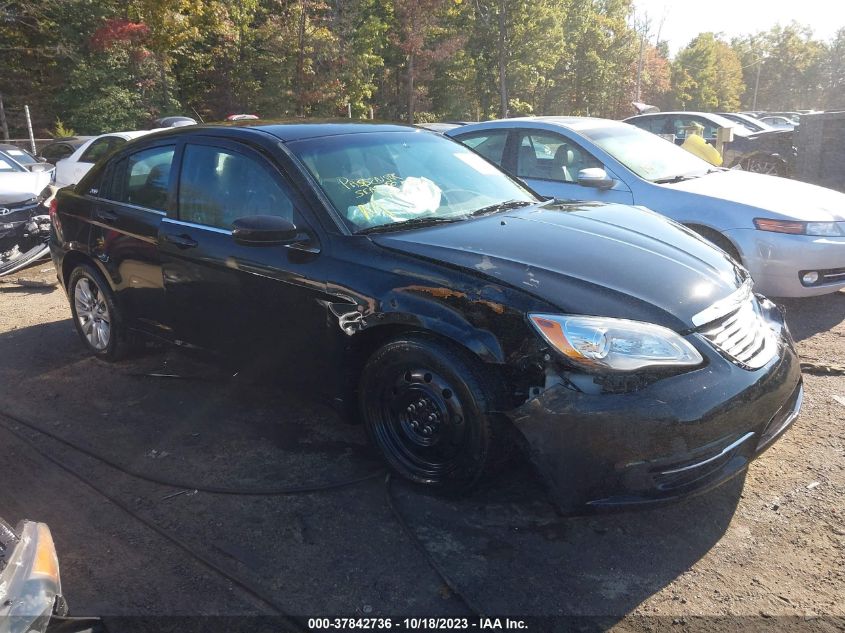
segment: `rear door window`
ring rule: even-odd
[[[142,150],[123,158],[115,167],[109,188],[105,195],[108,199],[162,212],[167,212],[175,145],[168,145]]]
[[[469,134],[457,137],[460,142],[469,147],[492,162],[500,166],[503,164],[503,157],[508,135],[508,130],[501,130],[499,131],[486,131]]]

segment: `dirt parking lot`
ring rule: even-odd
[[[65,593],[74,615],[131,616],[169,615],[408,616],[548,616],[532,630],[609,629],[622,630],[740,630],[749,626],[825,631],[842,630],[845,614],[845,376],[807,373],[804,412],[786,436],[751,466],[746,478],[705,495],[668,507],[641,512],[567,518],[556,515],[527,466],[517,463],[467,500],[438,500],[398,481],[387,487],[379,461],[367,450],[362,429],[342,422],[330,409],[288,391],[274,379],[239,376],[176,351],[161,350],[114,366],[88,358],[74,331],[67,302],[47,262],[14,276],[41,284],[0,282],[0,514],[12,522],[25,517],[45,521],[51,526],[60,556]],[[786,304],[788,321],[803,359],[823,364],[845,365],[845,292]],[[212,494],[194,488],[258,491],[362,478],[357,484],[321,492],[277,495]],[[83,453],[79,447],[108,458],[112,466]],[[182,484],[175,487],[150,482],[150,478]]]

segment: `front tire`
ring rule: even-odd
[[[446,493],[455,494],[467,491],[482,477],[491,462],[493,410],[493,395],[483,368],[466,354],[439,341],[416,335],[389,342],[374,353],[364,367],[359,386],[359,404],[368,435],[392,469],[402,477]]]
[[[97,357],[109,361],[114,361],[125,357],[134,346],[124,326],[124,319],[115,299],[114,293],[100,272],[87,263],[76,267],[69,276],[68,293],[75,327],[85,347]]]

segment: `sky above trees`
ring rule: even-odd
[[[657,29],[662,21],[661,39],[668,42],[670,52],[674,54],[701,32],[721,33],[730,38],[769,29],[779,24],[785,26],[794,21],[810,27],[818,38],[825,40],[833,38],[839,29],[845,27],[845,3],[840,0],[712,0],[701,2],[670,0],[635,0],[635,10],[640,14],[648,14]]]

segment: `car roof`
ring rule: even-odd
[[[456,135],[462,132],[476,129],[482,126],[486,128],[497,127],[516,127],[528,124],[539,124],[549,126],[563,127],[577,132],[601,127],[616,126],[629,126],[626,123],[614,120],[594,117],[566,116],[534,116],[532,117],[519,117],[500,119],[477,123],[472,123],[446,132]]]
[[[250,120],[194,125],[176,128],[164,128],[156,131],[166,135],[196,134],[206,132],[216,132],[222,135],[237,135],[238,131],[256,130],[272,136],[283,142],[289,142],[313,138],[353,134],[387,132],[417,132],[424,133],[425,131],[408,125],[369,121],[351,121],[344,119],[328,121],[262,121]]]
[[[8,144],[4,143],[0,145],[0,150],[5,151],[10,151],[15,150],[22,151],[28,153],[32,153],[26,149],[13,144]]]
[[[53,139],[45,146],[50,145],[62,143],[78,146],[95,137],[91,136],[73,136],[71,137],[62,137]]]

